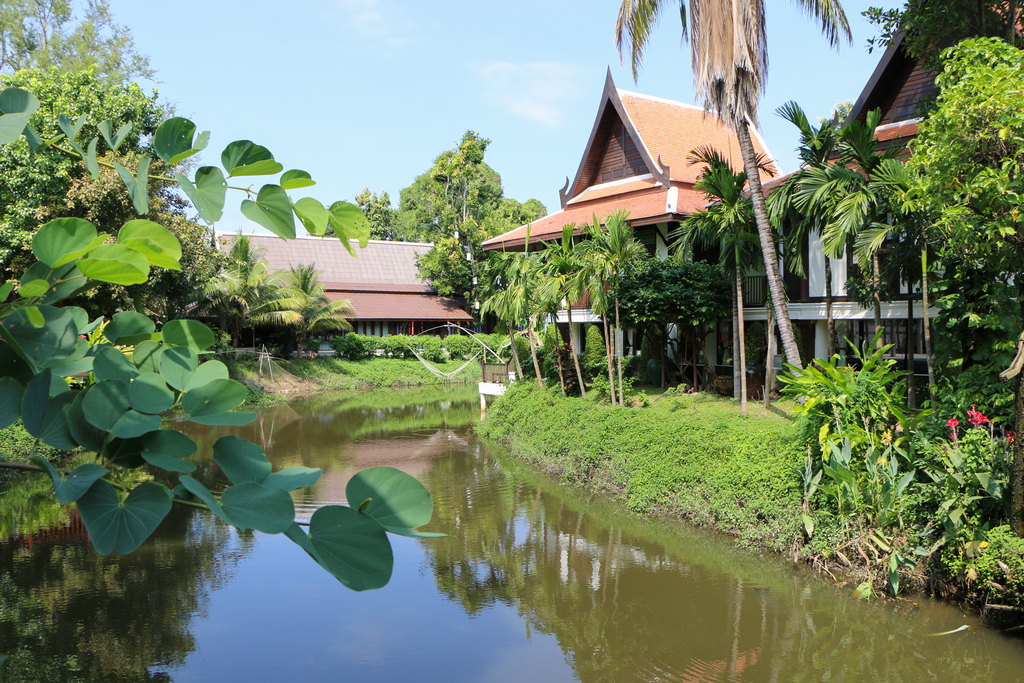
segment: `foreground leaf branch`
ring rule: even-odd
[[[146,541],[175,505],[202,508],[238,529],[287,535],[329,572],[354,591],[378,588],[388,583],[394,563],[388,533],[420,538],[442,535],[417,530],[430,521],[433,501],[418,480],[391,467],[375,467],[356,474],[348,483],[347,500],[360,503],[358,509],[338,505],[319,508],[308,522],[296,520],[291,491],[316,485],[322,470],[296,466],[274,472],[262,447],[235,436],[220,437],[212,447],[213,460],[231,484],[222,490],[210,490],[207,480],[193,477],[199,445],[173,425],[180,421],[213,426],[245,425],[257,414],[238,410],[248,395],[245,386],[229,378],[225,364],[206,358],[217,338],[213,330],[193,319],[170,320],[159,329],[149,317],[130,310],[91,320],[86,310],[64,302],[100,284],[133,285],[147,282],[154,268],[181,270],[182,246],[169,230],[145,218],[127,221],[114,236],[102,233],[90,222],[76,218],[57,218],[37,229],[30,247],[36,260],[19,278],[0,285],[0,430],[20,420],[29,434],[54,449],[94,452],[97,460],[67,472],[34,455],[31,464],[0,462],[1,467],[49,474],[58,503],[76,506],[94,547],[101,555],[131,553]],[[143,156],[134,170],[97,158],[101,140],[112,153],[131,135],[131,127],[104,120],[96,126],[101,135],[79,142],[86,120],[60,116],[61,137],[43,141],[28,122],[40,103],[27,91],[11,88],[0,93],[0,145],[25,137],[35,154],[50,149],[79,158],[95,178],[101,166],[117,170],[139,215],[148,212],[148,181],[177,182],[208,224],[222,217],[228,178],[282,173],[278,184],[265,184],[257,193],[243,187],[242,213],[282,237],[295,237],[296,220],[312,234],[323,234],[329,226],[351,251],[350,238],[365,241],[369,229],[359,209],[342,201],[327,207],[311,197],[292,201],[286,191],[315,184],[306,171],[284,171],[267,149],[248,141],[230,142],[221,156],[222,167],[202,166],[190,178],[181,172],[172,177],[147,173],[154,160]],[[210,137],[187,120],[174,117],[157,128],[152,144],[159,161],[172,167],[204,150]],[[124,473],[142,472],[147,480],[125,485]]]

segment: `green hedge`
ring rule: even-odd
[[[743,542],[782,551],[802,545],[800,484],[794,471],[804,459],[795,443],[793,425],[779,418],[739,417],[728,404],[705,396],[664,398],[645,409],[613,408],[562,396],[555,390],[542,390],[528,383],[519,383],[497,402],[479,428],[480,435],[507,443],[515,454],[558,473],[567,480],[620,493],[633,511],[674,514],[739,537]]]

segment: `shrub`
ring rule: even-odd
[[[600,327],[595,324],[591,324],[586,327],[585,336],[584,352],[581,361],[584,371],[592,377],[599,376],[604,376],[607,385],[607,358],[604,339]]]
[[[369,343],[370,338],[357,334],[351,333],[344,336],[336,337],[332,338],[330,343],[331,347],[339,357],[348,360],[360,360],[370,356],[375,345]]]
[[[451,360],[467,359],[481,349],[478,343],[466,335],[458,334],[450,334],[441,339],[441,345]]]

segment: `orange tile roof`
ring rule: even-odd
[[[446,321],[472,321],[473,317],[452,300],[429,294],[346,292],[329,291],[328,296],[332,301],[341,300],[349,300],[354,312],[353,320]]]
[[[639,134],[644,145],[654,160],[661,159],[662,166],[669,166],[671,180],[692,183],[696,182],[702,168],[700,164],[691,164],[689,158],[693,149],[704,146],[710,146],[716,149],[738,170],[744,168],[737,135],[725,126],[718,116],[707,113],[701,107],[619,90],[620,99],[633,125]],[[778,171],[774,161],[757,132],[752,130],[755,150],[765,156]],[[768,174],[762,174],[763,180],[768,178]]]
[[[651,191],[605,197],[572,205],[564,210],[553,213],[530,224],[485,241],[483,245],[485,250],[494,250],[522,247],[529,226],[531,242],[555,239],[559,238],[565,225],[574,224],[580,228],[591,223],[595,215],[601,221],[619,211],[627,211],[632,225],[643,225],[659,222],[680,220],[684,215],[705,208],[707,200],[703,193],[684,187],[674,186],[677,196],[675,211],[670,211],[668,204],[670,198],[668,189],[661,186]]]
[[[591,186],[567,202],[567,205],[575,204],[611,196],[622,195],[638,190],[649,189],[657,186],[657,181],[652,177],[638,180],[630,179],[626,181],[615,181]]]
[[[898,124],[894,124],[876,129],[874,138],[878,141],[883,141],[914,136],[918,133],[918,121],[912,121]]]

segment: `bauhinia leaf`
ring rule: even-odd
[[[278,185],[266,184],[260,190],[255,201],[245,199],[241,205],[241,211],[246,217],[269,230],[278,236],[287,239],[292,239],[296,237],[294,217],[290,200],[284,189]]]
[[[124,500],[120,500],[113,486],[105,480],[99,478],[77,501],[79,511],[94,548],[100,555],[108,555],[112,553],[127,554],[139,547],[155,530],[171,508],[171,500],[165,487],[152,482],[143,483],[135,487]]]
[[[222,172],[219,168],[210,166],[203,166],[196,171],[194,184],[185,174],[179,173],[175,176],[180,186],[192,202],[203,220],[208,224],[212,224],[220,220],[223,214],[227,184]]]

